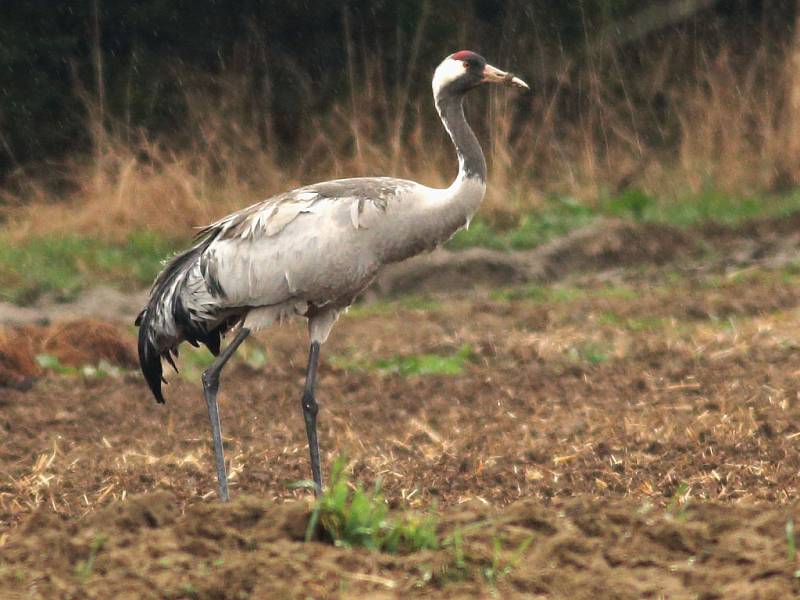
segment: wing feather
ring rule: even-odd
[[[275,305],[289,301],[312,301],[316,304],[332,301],[338,293],[358,292],[380,264],[370,247],[372,237],[360,232],[374,227],[378,219],[385,218],[391,204],[406,190],[419,185],[412,182],[388,178],[362,178],[327,182],[304,187],[257,203],[225,217],[200,230],[209,245],[201,260],[203,279],[212,279],[217,298],[223,298],[227,307],[251,307]]]
[[[342,202],[351,201],[351,221],[355,229],[364,228],[362,216],[368,204],[379,211],[385,213],[389,201],[398,194],[419,185],[411,181],[386,177],[373,177],[336,180],[309,185],[262,201],[230,214],[198,230],[197,238],[213,237],[217,239],[253,239],[261,236],[272,237],[281,233],[289,223],[305,212],[316,212],[320,202],[331,201]]]

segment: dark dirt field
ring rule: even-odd
[[[324,349],[319,391],[321,445],[326,465],[342,453],[350,459],[353,480],[368,485],[382,477],[385,495],[395,510],[436,510],[443,539],[464,531],[460,555],[452,546],[401,556],[302,541],[309,513],[307,493],[288,489],[287,483],[308,477],[307,451],[299,401],[307,350],[301,322],[265,331],[223,376],[220,403],[234,502],[228,507],[216,503],[206,412],[199,383],[200,354],[183,354],[183,375],[168,374],[167,406],[155,406],[139,376],[126,365],[135,340],[132,327],[86,322],[87,333],[59,349],[47,327],[4,332],[0,353],[10,369],[9,347],[54,354],[62,365],[81,366],[83,341],[107,347],[106,360],[121,367],[106,377],[44,371],[30,356],[14,357],[16,371],[0,389],[0,586],[3,598],[627,598],[800,598],[795,537],[786,527],[797,520],[800,455],[799,271],[781,222],[770,228],[706,232],[712,259],[691,257],[660,264],[605,264],[602,274],[575,274],[553,283],[361,305],[342,318]],[[389,368],[398,358],[426,354],[452,356],[467,348],[469,356],[460,374],[421,374]],[[713,250],[740,260],[713,259]]]

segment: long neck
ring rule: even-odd
[[[477,139],[464,116],[462,101],[463,96],[445,96],[436,98],[436,107],[444,126],[448,132],[457,151],[459,163],[459,170],[458,179],[474,178],[485,184],[487,172],[486,162],[481,148]]]
[[[457,177],[449,187],[444,189],[420,187],[418,192],[409,196],[409,201],[402,213],[395,220],[383,220],[384,223],[391,223],[391,229],[387,231],[374,230],[379,235],[383,261],[388,263],[403,260],[424,250],[431,250],[451,237],[458,229],[467,226],[482,201],[485,192],[486,164],[480,145],[465,119],[460,97],[436,97],[436,106],[442,121],[458,151],[459,171]]]

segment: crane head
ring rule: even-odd
[[[521,79],[511,73],[503,71],[491,65],[480,55],[471,51],[463,50],[452,54],[443,60],[435,71],[432,85],[435,98],[441,95],[460,95],[480,85],[487,83],[498,83],[526,90],[530,89],[528,85]]]

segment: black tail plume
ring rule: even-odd
[[[135,323],[139,328],[138,343],[138,351],[141,370],[148,385],[158,403],[164,403],[161,385],[164,380],[163,374],[162,357],[173,363],[169,352],[175,352],[178,346],[184,339],[197,346],[197,340],[204,341],[205,332],[194,323],[192,316],[183,306],[180,296],[184,283],[194,264],[211,241],[207,239],[188,250],[173,257],[159,275],[154,283],[147,306],[138,316]]]
[[[160,351],[152,342],[149,333],[150,325],[148,312],[146,308],[137,319],[137,324],[140,326],[138,338],[138,352],[141,370],[148,385],[155,398],[157,403],[164,404],[165,402],[162,391],[161,386],[163,379],[163,371]]]

